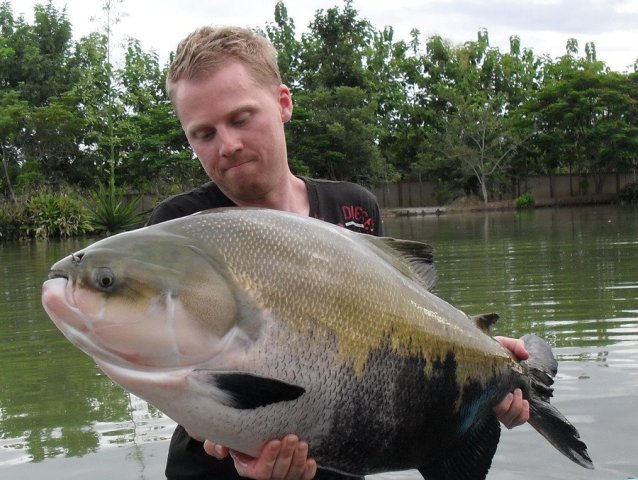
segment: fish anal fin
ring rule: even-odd
[[[253,409],[276,403],[295,400],[305,392],[305,388],[275,379],[244,372],[224,372],[199,369],[192,372],[189,376],[190,380],[197,382],[202,390],[208,390],[212,397],[224,405],[238,409]]]
[[[477,423],[461,437],[457,443],[449,451],[448,455],[434,463],[418,468],[425,480],[470,480],[485,479],[490,468],[500,437],[500,424],[494,415],[487,415],[481,422]]]

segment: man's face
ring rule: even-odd
[[[248,203],[263,198],[285,174],[288,168],[285,138],[283,126],[290,118],[292,113],[292,102],[289,90],[283,85],[269,87],[258,84],[240,62],[229,62],[213,74],[199,80],[181,80],[176,83],[173,97],[175,108],[189,142],[209,177],[233,200]]]

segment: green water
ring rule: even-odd
[[[587,208],[538,210],[531,212],[502,212],[479,214],[418,217],[386,220],[386,230],[392,235],[424,241],[433,245],[440,278],[437,293],[451,303],[470,313],[498,312],[501,316],[497,331],[516,336],[532,331],[549,339],[556,347],[606,345],[638,339],[638,210],[599,207],[595,209]]]
[[[469,313],[499,312],[498,334],[517,336],[532,331],[547,338],[554,346],[560,364],[554,403],[578,427],[597,468],[590,473],[565,459],[528,426],[504,432],[489,478],[623,479],[638,475],[638,447],[636,443],[638,395],[638,210],[631,208],[601,207],[533,211],[525,214],[506,212],[386,219],[386,234],[425,241],[434,245],[440,281],[436,293]],[[64,339],[40,307],[40,286],[51,263],[86,244],[90,240],[73,240],[0,244],[0,478],[31,479],[113,478],[148,479],[161,478],[173,423],[145,402],[120,390],[96,368],[92,361]],[[413,471],[374,476],[379,479],[418,479]]]

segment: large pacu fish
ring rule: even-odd
[[[294,433],[307,442],[320,468],[356,475],[418,468],[426,479],[478,479],[486,476],[499,439],[500,426],[491,409],[509,392],[520,386],[531,405],[530,424],[571,460],[589,469],[593,466],[576,429],[549,403],[557,364],[548,345],[531,334],[524,338],[531,358],[519,363],[485,331],[496,315],[471,317],[429,292],[436,279],[430,247],[422,243],[363,235],[311,218],[270,210],[232,208],[201,213],[103,239],[53,265],[41,297],[46,311],[67,338],[90,356],[113,381],[149,402],[194,433],[255,457],[266,441]]]

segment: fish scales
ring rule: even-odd
[[[499,439],[499,427],[491,408],[508,392],[520,386],[539,416],[529,421],[570,459],[590,469],[591,461],[575,429],[547,401],[556,365],[548,346],[534,336],[525,338],[532,352],[529,365],[513,361],[511,355],[464,313],[428,291],[432,283],[430,248],[420,243],[362,236],[314,219],[270,210],[232,208],[203,213],[104,239],[55,264],[43,289],[43,305],[62,333],[93,358],[114,381],[153,404],[193,432],[250,455],[257,455],[266,441],[293,432],[308,442],[320,468],[358,475],[419,467],[425,478],[446,479],[484,478]]]
[[[465,314],[439,301],[436,297],[400,278],[391,266],[374,262],[375,252],[344,235],[345,242],[331,242],[331,236],[315,235],[303,221],[293,227],[284,219],[260,219],[241,217],[236,224],[210,215],[192,223],[189,228],[191,235],[214,242],[219,248],[229,269],[266,308],[279,311],[278,317],[303,334],[307,334],[310,324],[337,333],[342,361],[353,361],[357,372],[361,370],[370,352],[379,346],[384,339],[389,339],[395,353],[402,355],[420,355],[424,358],[443,358],[450,349],[457,349],[465,355],[478,355],[480,361],[484,360],[482,352],[476,349],[477,338],[503,357],[502,365],[509,364],[509,357],[487,337],[478,331]],[[465,324],[462,330],[446,319],[451,314]],[[338,235],[342,233],[326,223],[326,231]],[[467,378],[463,371],[458,373],[461,386]],[[438,303],[443,314],[431,308]],[[423,302],[422,295],[428,295],[430,304]],[[307,322],[306,318],[314,318],[316,324]],[[300,292],[314,292],[310,297]],[[306,252],[320,252],[312,256]]]

